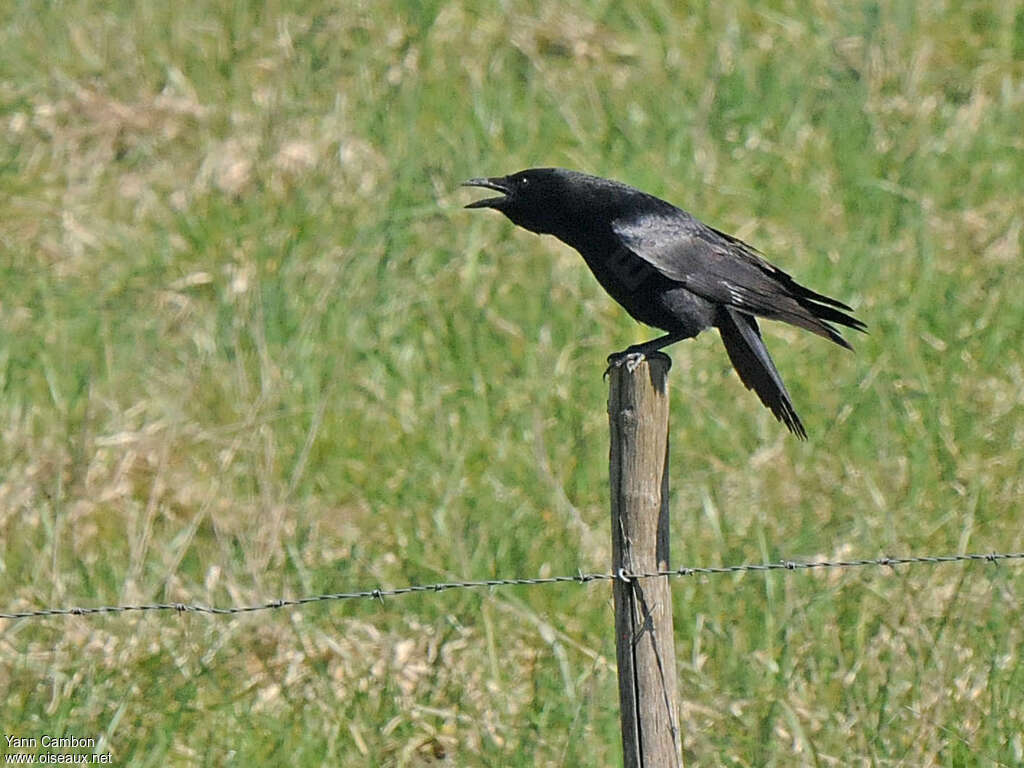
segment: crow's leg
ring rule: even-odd
[[[631,374],[647,356],[675,342],[693,337],[695,334],[685,331],[677,331],[641,344],[633,345],[622,351],[611,354],[607,357],[608,365],[603,376],[607,377],[612,368],[616,368],[624,365]]]

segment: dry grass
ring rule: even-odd
[[[78,3],[0,10],[0,172],[5,193],[0,199],[0,436],[0,575],[5,609],[160,600],[225,604],[412,582],[601,570],[607,565],[604,355],[644,336],[602,293],[572,252],[460,208],[459,179],[548,163],[578,167],[644,186],[747,238],[806,283],[853,303],[871,328],[852,356],[777,327],[768,341],[813,437],[798,446],[740,386],[712,335],[673,349],[674,558],[688,564],[1024,549],[1024,358],[1021,353],[1023,16],[1013,5],[844,7],[813,4],[675,10],[664,4],[480,5],[450,1],[247,6]],[[432,594],[228,618],[159,615],[6,622],[0,640],[5,734],[97,736],[120,764],[608,765],[620,760],[609,595],[603,585]],[[1004,564],[678,581],[674,588],[685,747],[691,764],[764,765],[982,766],[1024,763],[1020,567]]]

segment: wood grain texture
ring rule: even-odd
[[[625,365],[611,369],[608,407],[611,433],[610,470],[613,573],[649,572],[669,567],[668,430],[669,405],[667,375],[672,361],[661,353],[650,356],[631,373]],[[681,740],[678,728],[677,690],[671,595],[667,577],[617,580],[613,586],[624,762],[625,768],[650,768],[682,765]]]

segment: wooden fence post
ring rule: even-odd
[[[669,567],[668,446],[668,421],[669,405],[667,375],[672,361],[661,353],[650,356],[631,373],[625,365],[611,369],[609,394],[612,573],[652,572]],[[625,768],[659,768],[682,765],[681,737],[679,732],[671,593],[668,577],[639,579],[619,578],[613,584],[621,723]]]

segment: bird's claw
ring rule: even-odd
[[[609,355],[607,359],[608,365],[604,373],[604,378],[607,378],[612,369],[620,367],[624,365],[629,373],[634,373],[641,363],[646,360],[646,353],[628,349],[627,350]]]

